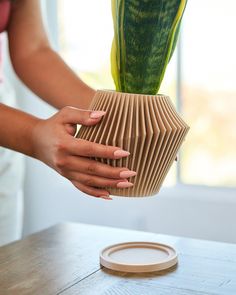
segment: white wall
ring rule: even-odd
[[[69,182],[64,179],[42,164],[28,158],[27,163],[27,173],[25,187],[25,234],[30,233],[61,221],[73,221],[144,230],[155,232],[191,237],[224,241],[236,243],[236,233],[235,229],[236,217],[236,197],[234,192],[229,192],[222,195],[220,190],[210,189],[210,194],[206,195],[203,188],[199,188],[194,191],[190,188],[185,188],[162,189],[160,195],[148,198],[133,199],[120,198],[114,197],[113,201],[107,201],[89,197],[72,187]]]

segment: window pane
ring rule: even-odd
[[[236,186],[236,76],[235,72],[236,66],[236,41],[235,37],[236,19],[235,15],[236,7],[236,0],[226,0],[225,2],[212,0],[192,0],[188,1],[182,34],[182,62],[183,82],[182,87],[183,109],[186,120],[191,127],[184,146],[182,156],[182,178],[184,182],[188,183],[208,185],[231,186]]]
[[[111,76],[110,65],[110,53],[113,36],[113,26],[111,8],[109,0],[88,0],[84,1],[60,0],[58,3],[59,37],[60,53],[64,59],[85,82],[96,89],[114,89],[114,84]],[[174,55],[168,67],[160,92],[169,95],[175,103],[176,90],[176,55]],[[174,164],[166,180],[165,185],[171,185],[175,183],[176,162]]]
[[[114,88],[112,79],[110,73],[110,49],[113,36],[113,30],[112,17],[110,11],[110,1],[104,0],[88,0],[84,1],[60,0],[58,5],[59,9],[59,23],[60,31],[59,38],[61,53],[63,57],[67,62],[80,76],[88,84],[95,88],[103,88],[112,89]]]

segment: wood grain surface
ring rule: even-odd
[[[208,295],[236,295],[236,245],[223,243],[198,240],[135,231],[82,224],[67,223],[54,226],[41,232],[32,235],[22,240],[0,248],[0,295],[21,295],[25,294],[40,295],[58,294],[67,295],[77,294],[82,295]],[[102,248],[111,244],[127,241],[152,241],[169,244],[177,250],[179,255],[179,262],[177,266],[168,271],[149,274],[134,274],[120,273],[107,270],[99,265],[99,253]]]

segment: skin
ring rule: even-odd
[[[55,51],[51,48],[42,23],[39,4],[38,0],[16,0],[13,5],[10,22],[7,30],[9,41],[9,51],[13,67],[17,75],[31,90],[48,103],[59,109],[55,115],[45,120],[1,104],[0,111],[1,122],[0,127],[0,145],[38,159],[55,170],[70,181],[78,189],[91,196],[110,199],[108,187],[124,186],[128,187],[133,185],[128,182],[128,178],[136,173],[124,167],[113,167],[90,159],[89,157],[98,157],[116,159],[127,156],[129,154],[115,155],[116,150],[121,152],[121,148],[93,143],[80,139],[74,138],[76,124],[91,126],[98,123],[106,113],[102,112],[94,112],[87,110],[94,95],[95,91],[79,79],[77,75],[69,68]],[[124,175],[123,171],[129,171],[130,175]]]

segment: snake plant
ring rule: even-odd
[[[113,78],[117,91],[123,92],[143,94],[157,94],[161,84],[167,65],[171,58],[177,42],[182,17],[186,6],[187,0],[112,0],[112,10],[114,29],[114,37],[111,52],[111,69]]]

